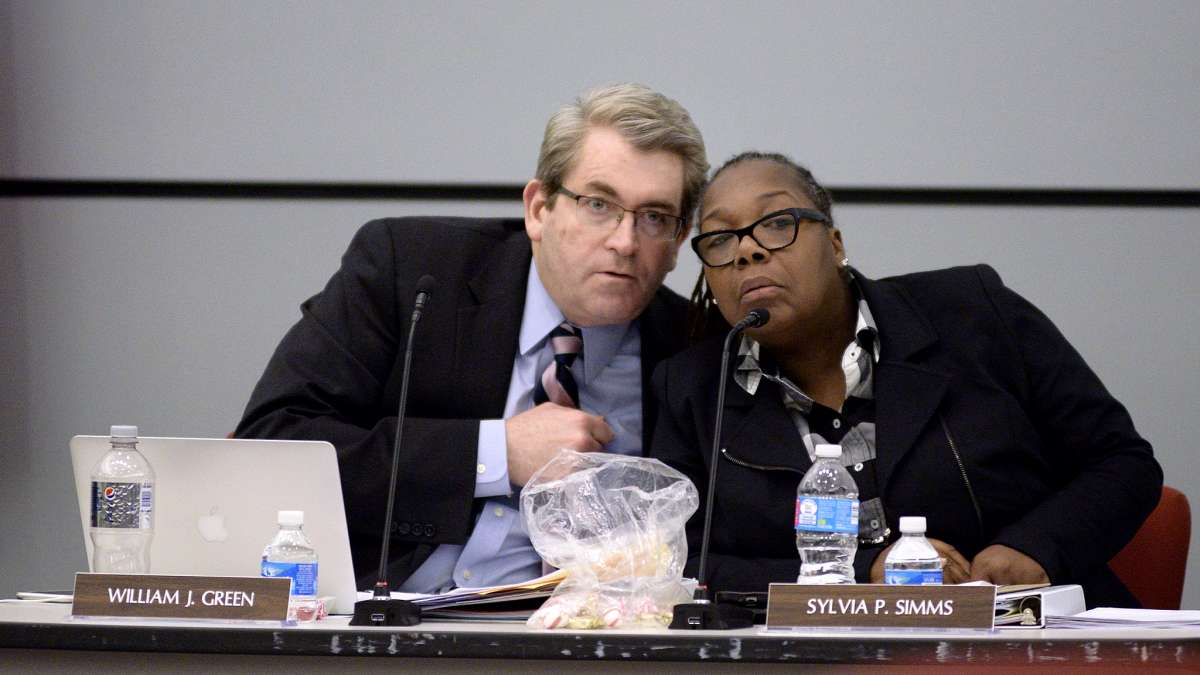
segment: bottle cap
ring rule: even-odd
[[[828,444],[819,444],[815,446],[815,453],[817,457],[824,458],[839,458],[842,454],[842,449],[840,445]]]
[[[925,533],[927,524],[925,516],[906,516],[900,518],[899,526],[901,533]]]
[[[278,525],[295,526],[302,526],[304,521],[304,512],[300,510],[279,510],[277,519]]]
[[[138,436],[138,427],[131,425],[113,425],[110,429],[110,434],[112,438],[131,438],[136,439]]]

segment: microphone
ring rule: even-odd
[[[410,324],[415,327],[416,322],[420,319],[421,315],[426,304],[429,300],[436,285],[436,280],[432,275],[426,274],[420,277],[416,285],[417,291],[414,304],[414,308]],[[403,406],[402,404],[399,413],[403,415]],[[407,361],[406,363],[406,378],[407,376]],[[410,337],[410,347],[411,345],[411,335]]]
[[[758,308],[750,311],[747,316],[734,325],[730,334],[727,336],[725,353],[727,353],[733,335],[738,334],[748,328],[755,327],[760,327],[767,324],[770,318],[770,314],[768,310],[764,308]]]
[[[682,603],[675,605],[669,629],[694,629],[721,630],[747,628],[753,626],[753,612],[749,609],[732,605],[714,604],[707,594],[706,571],[714,501],[721,434],[729,367],[730,352],[733,339],[747,328],[763,326],[770,320],[769,310],[758,308],[750,311],[746,316],[735,324],[724,340],[711,454],[710,469],[699,568],[697,576],[698,584],[691,603]]]
[[[417,625],[421,620],[421,608],[412,602],[392,598],[387,575],[389,546],[403,428],[405,417],[414,336],[417,324],[436,284],[435,278],[427,273],[418,279],[403,364],[403,373],[397,413],[397,421],[393,452],[391,476],[386,508],[378,577],[371,599],[356,601],[354,613],[349,625],[404,626]]]

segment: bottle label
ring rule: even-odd
[[[795,514],[795,529],[801,531],[853,534],[857,535],[859,531],[859,501],[855,499],[803,496],[797,498]]]
[[[149,483],[142,483],[140,493],[140,506],[139,521],[141,529],[151,529],[153,525],[152,519],[154,498],[153,497],[153,485]]]
[[[106,528],[147,529],[152,528],[153,500],[153,483],[137,483],[92,481],[90,526],[95,527]]]
[[[885,567],[885,578],[884,583],[888,585],[941,585],[943,581],[943,574],[941,569],[933,570],[893,570]]]
[[[286,577],[292,579],[291,596],[315,596],[317,591],[318,563],[302,563],[274,562],[263,560],[261,567],[261,577]]]

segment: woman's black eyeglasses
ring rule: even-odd
[[[791,245],[796,239],[800,221],[812,221],[828,224],[830,219],[819,211],[803,208],[790,208],[770,213],[751,224],[742,228],[729,230],[714,230],[697,235],[691,241],[691,245],[705,266],[720,267],[732,263],[736,258],[742,238],[749,236],[762,248],[768,250],[778,250]]]

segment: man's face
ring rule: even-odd
[[[641,313],[676,262],[678,249],[686,235],[686,227],[673,239],[654,239],[636,230],[634,213],[625,213],[618,225],[602,226],[583,221],[576,201],[560,193],[551,206],[541,181],[533,180],[525,187],[525,222],[540,280],[567,319],[580,326],[608,325],[632,320]],[[680,216],[684,170],[682,157],[666,151],[643,152],[634,148],[614,129],[594,126],[586,135],[574,167],[564,176],[563,187],[577,194],[602,198],[632,210],[650,210]]]

